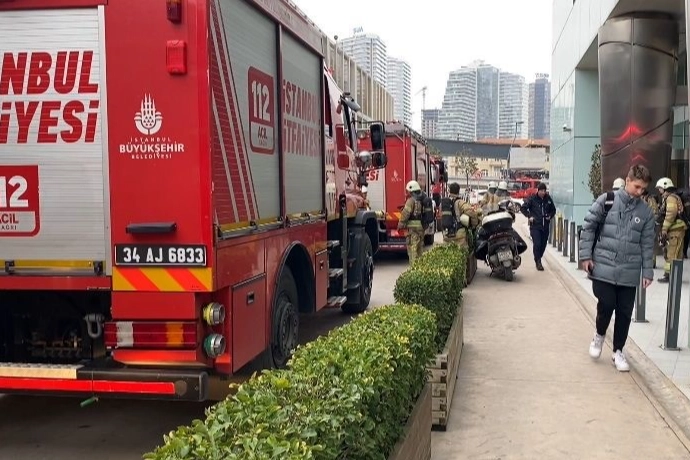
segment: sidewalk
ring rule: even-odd
[[[588,346],[593,334],[593,323],[580,298],[570,292],[579,287],[567,278],[556,260],[547,259],[547,271],[538,273],[532,264],[530,248],[512,283],[488,277],[488,268],[481,264],[473,283],[464,293],[465,344],[447,432],[433,432],[432,455],[433,460],[481,459],[690,459],[690,443],[640,380],[638,370],[622,375],[612,367],[610,342],[597,362],[588,356]]]

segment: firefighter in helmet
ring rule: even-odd
[[[659,205],[655,196],[649,193],[649,189],[645,189],[642,194],[641,199],[648,205],[652,212],[654,216],[657,216],[659,212]],[[658,243],[660,234],[660,230],[661,226],[657,223],[655,226],[655,243],[654,247],[653,264],[653,268],[657,268],[657,255],[661,255],[660,249]]]
[[[478,227],[478,216],[472,206],[460,197],[460,185],[457,183],[452,183],[448,185],[449,197],[442,200],[441,204],[442,210],[442,221],[449,224],[443,223],[443,240],[447,243],[454,243],[466,248],[469,247],[468,237],[472,229]]]
[[[498,210],[499,199],[496,194],[497,190],[497,185],[495,181],[490,181],[488,185],[488,190],[480,202],[480,207],[484,216],[491,212]]]
[[[406,241],[408,257],[411,264],[414,260],[422,255],[424,236],[424,231],[422,223],[422,205],[421,200],[422,190],[418,181],[412,180],[407,183],[406,190],[408,197],[402,210],[398,225],[398,229],[407,229]]]
[[[683,241],[687,227],[682,217],[683,209],[683,205],[681,200],[675,192],[676,188],[670,178],[665,177],[658,180],[656,186],[662,198],[662,200],[657,220],[661,225],[660,241],[666,245],[665,257],[664,274],[658,281],[662,283],[668,283],[672,260],[682,260],[682,255]]]
[[[614,191],[619,190],[619,189],[624,187],[625,185],[625,180],[622,178],[618,178],[614,180],[612,190]]]

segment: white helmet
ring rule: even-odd
[[[497,188],[497,185],[495,181],[490,181],[488,185],[488,187],[489,189],[494,188],[494,189]]]
[[[625,180],[622,178],[618,178],[614,180],[613,185],[613,189],[616,190],[624,187],[625,185]]]
[[[498,185],[498,189],[501,190],[507,191],[508,187],[507,182],[505,181],[500,181]]]
[[[411,193],[413,192],[417,192],[421,191],[421,188],[418,182],[414,180],[408,182],[406,186],[406,190]]]
[[[459,223],[465,227],[469,227],[470,225],[470,217],[466,214],[462,214],[459,219]]]
[[[659,179],[656,184],[656,188],[660,188],[664,190],[674,187],[674,185],[671,179],[666,177],[662,177],[664,178]]]

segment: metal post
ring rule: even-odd
[[[634,322],[646,323],[648,322],[645,317],[646,315],[646,290],[643,286],[643,279],[641,275],[639,284],[636,291],[635,306],[634,314],[633,319]]]
[[[679,310],[680,306],[683,268],[683,260],[672,260],[668,292],[665,336],[662,348],[666,350],[676,351],[679,350],[678,346]]]
[[[569,262],[572,263],[576,263],[576,237],[577,239],[576,230],[576,226],[575,222],[570,222],[569,243],[570,241]]]
[[[554,235],[555,231],[554,230],[553,219],[549,221],[549,227],[548,244],[552,244],[553,246],[554,239]]]
[[[569,256],[568,255],[569,245],[568,241],[569,239],[569,220],[565,219],[563,223],[563,239],[562,237],[563,242],[562,255],[565,257]]]
[[[558,240],[556,243],[556,247],[558,248],[558,252],[561,252],[563,249],[563,219],[562,217],[558,217]]]

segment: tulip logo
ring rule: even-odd
[[[156,110],[155,102],[150,95],[145,95],[145,96],[141,103],[140,111],[136,113],[134,118],[136,126],[139,132],[144,135],[152,135],[157,133],[161,129],[163,118],[161,112]]]

